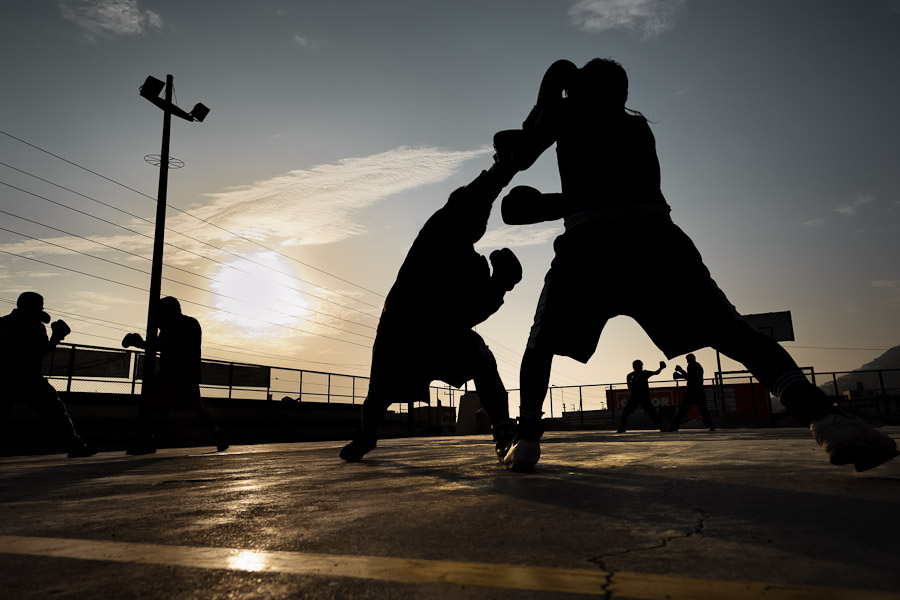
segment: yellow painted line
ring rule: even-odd
[[[16,536],[0,536],[0,553],[22,555],[227,570],[354,578],[413,584],[446,584],[602,596],[609,592],[611,598],[623,597],[638,600],[742,600],[755,597],[770,600],[897,600],[896,594],[865,590],[685,578],[651,574],[620,572],[612,574],[599,570],[554,568],[536,566],[289,552],[274,552],[239,549],[165,545],[72,539]],[[607,589],[602,588],[611,578],[611,583]]]

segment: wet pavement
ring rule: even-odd
[[[859,475],[850,466],[834,468],[803,429],[718,431],[548,433],[542,444],[543,457],[534,474],[512,473],[496,463],[488,436],[383,440],[363,463],[347,464],[336,458],[341,442],[239,446],[217,454],[213,448],[166,449],[142,458],[107,452],[88,459],[68,459],[63,455],[0,458],[0,598],[372,598],[629,598],[640,599],[751,598],[900,599],[900,459]],[[881,429],[900,440],[900,427]]]

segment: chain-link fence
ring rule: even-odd
[[[207,397],[306,402],[361,404],[368,392],[369,377],[203,359],[201,371],[201,393]],[[72,344],[61,344],[44,358],[44,374],[58,391],[127,394],[140,393],[143,351]],[[809,381],[836,399],[839,405],[864,416],[889,421],[900,420],[900,369],[890,369],[817,373],[808,366],[802,370]],[[708,407],[722,426],[764,426],[774,424],[784,409],[748,371],[719,372],[704,381]],[[617,383],[550,387],[544,404],[545,416],[575,426],[601,426],[617,420],[630,393],[625,382]],[[448,421],[447,409],[454,415],[460,397],[469,388],[457,389],[447,386],[431,386],[429,393],[429,408],[438,409],[421,415],[424,420]],[[655,380],[651,390],[652,402],[665,414],[678,405],[685,390],[683,382],[674,380]],[[509,391],[510,412],[515,416],[519,405],[519,390],[513,389]],[[408,399],[398,399],[398,414],[409,411]]]

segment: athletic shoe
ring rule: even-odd
[[[356,435],[352,441],[343,447],[340,453],[340,458],[348,462],[354,462],[361,461],[364,455],[373,450],[376,446],[376,440],[375,436],[360,433]]]
[[[540,442],[536,440],[516,439],[505,456],[502,461],[510,470],[524,472],[533,471],[540,457]]]
[[[224,433],[220,430],[216,430],[213,434],[213,442],[216,447],[218,452],[223,452],[228,449],[230,445],[225,438]]]
[[[144,455],[157,453],[153,438],[145,438],[138,441],[126,450],[126,455]]]
[[[834,409],[830,413],[810,423],[810,429],[817,442],[828,454],[831,463],[835,465],[844,465],[852,463],[859,473],[878,466],[899,455],[895,440],[879,432],[858,418],[838,409]]]
[[[507,454],[514,441],[516,428],[515,421],[511,419],[507,419],[506,423],[498,427],[492,425],[492,432],[495,443],[495,451],[498,461],[502,462]]]

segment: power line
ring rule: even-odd
[[[68,235],[86,241],[151,262],[152,259],[90,238],[47,225],[43,223],[14,214],[0,209],[0,213]],[[347,319],[334,315],[303,306],[296,305],[276,298],[280,302],[310,312],[349,323],[357,326],[375,330],[375,327]],[[163,263],[166,267],[178,270],[196,277],[202,278],[215,283],[224,284],[220,280],[167,263]],[[59,246],[40,238],[34,238],[30,236],[9,230],[5,230],[31,239],[52,245]],[[105,261],[106,259],[92,255],[86,255]],[[61,246],[68,251],[77,252],[79,251]],[[189,285],[182,282],[175,281],[184,285]],[[117,265],[124,266],[119,263],[113,263]],[[146,271],[139,271],[146,274]],[[167,280],[174,281],[170,279],[166,278]],[[295,289],[288,287],[288,289]]]
[[[354,332],[338,327],[304,318],[298,315],[287,313],[266,307],[258,305],[248,301],[224,294],[209,291],[204,288],[176,280],[166,277],[162,277],[162,279],[170,282],[204,292],[219,297],[243,303],[291,318],[294,318],[321,326],[333,329],[352,335],[374,340],[374,337]],[[0,230],[4,231],[59,248],[71,252],[75,253],[147,275],[150,273],[144,270],[101,257],[77,250],[68,248],[56,243],[26,235],[0,226]]]
[[[494,345],[499,346],[521,359],[523,354],[512,349],[485,335],[481,336],[486,340],[490,341]],[[574,381],[580,385],[590,385],[574,377],[556,372],[555,372],[556,377],[560,377]],[[504,357],[497,357],[506,361],[514,367],[519,368],[521,363],[516,363]],[[554,374],[554,370],[551,370],[551,375]]]
[[[138,258],[151,262],[151,258],[84,236],[45,224],[1,209],[0,213],[64,234],[73,237],[86,241]],[[168,268],[178,270],[191,275],[208,279],[215,281],[215,280],[201,274],[167,263],[162,263]]]
[[[186,299],[182,299],[183,302],[216,311],[237,316],[244,318],[310,335],[312,335],[361,347],[368,348],[371,346],[347,340],[344,340],[323,334],[311,332],[281,324],[219,308]],[[1,253],[61,269],[134,289],[144,292],[148,292],[147,289],[106,278],[67,267],[6,251],[0,250]]]
[[[0,185],[6,186],[21,192],[46,201],[50,203],[124,230],[130,233],[149,239],[154,239],[148,235],[84,211],[16,186],[0,181]],[[361,314],[369,318],[377,318],[363,311],[316,295],[301,289],[292,287],[276,281],[276,284],[309,296]],[[253,274],[243,269],[200,254],[166,241],[166,245],[227,268],[234,269],[252,276]],[[316,285],[299,278],[276,270],[278,272],[309,285]],[[379,307],[354,299],[354,300],[375,308]]]
[[[207,246],[240,259],[292,278],[312,286],[319,287],[341,297],[375,308],[380,307],[360,300],[351,296],[317,285],[291,274],[247,257],[241,254],[221,247],[166,226],[165,230],[182,236],[196,243]],[[8,164],[0,161],[1,165],[76,195],[144,222],[153,225],[153,221],[92,197]]]
[[[290,256],[283,254],[256,241],[236,233],[182,209],[169,205],[172,209],[218,229],[238,238],[256,245],[268,251],[272,252],[319,272],[375,295],[384,299],[385,295],[360,285],[322,269]],[[158,199],[143,192],[112,179],[56,154],[30,143],[4,131],[0,130],[2,134],[10,138],[92,174],[121,187],[154,201]]]

